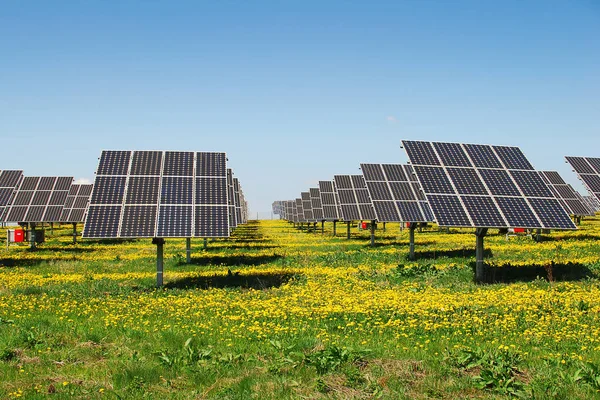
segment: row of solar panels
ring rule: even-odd
[[[26,222],[37,223],[48,222],[79,223],[83,222],[85,213],[92,190],[92,184],[73,184],[73,177],[25,177],[22,170],[0,170],[0,222]]]
[[[320,181],[319,186],[301,194],[299,199],[273,202],[273,212],[290,221],[297,222],[372,220],[383,222],[436,222],[441,226],[458,227],[576,229],[569,215],[577,217],[592,215],[598,210],[597,202],[600,191],[600,159],[567,157],[567,161],[571,164],[592,195],[586,199],[565,182],[556,171],[536,171],[518,147],[435,142],[403,141],[403,145],[411,164],[361,164],[362,175],[335,175],[333,181]]]
[[[217,152],[143,151],[103,151],[100,157],[83,233],[83,238],[160,238],[177,237],[182,238],[199,237],[203,238],[228,237],[234,228],[247,222],[248,208],[240,182],[227,167],[226,154]]]
[[[73,177],[23,177],[23,171],[0,171],[0,222],[38,223],[61,222],[84,223],[83,237],[98,238],[187,237],[227,237],[233,228],[248,221],[248,207],[240,182],[227,167],[225,153],[157,151],[103,151],[100,157],[94,184],[90,185],[73,184]]]

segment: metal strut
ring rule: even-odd
[[[191,263],[191,238],[186,238],[186,263],[189,264]]]
[[[411,260],[415,260],[415,245],[414,236],[416,227],[416,223],[412,222],[408,223],[409,231],[409,259]]]
[[[153,238],[151,243],[157,245],[157,287],[163,287],[163,279],[164,261],[163,257],[164,253],[164,248],[165,238]]]
[[[350,239],[351,237],[350,225],[351,223],[349,220],[347,223],[347,239]]]
[[[476,263],[475,280],[480,283],[485,281],[486,273],[486,268],[484,262],[484,238],[487,234],[488,228],[477,228],[475,233],[476,237]]]
[[[375,245],[375,220],[373,220],[371,221],[370,232],[370,243],[371,247],[374,247]]]

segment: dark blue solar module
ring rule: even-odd
[[[450,143],[402,141],[404,147],[428,202],[437,221],[441,226],[503,228],[513,227],[557,229],[576,229],[574,224],[547,184],[534,169],[518,147]],[[425,152],[425,156],[419,152]]]

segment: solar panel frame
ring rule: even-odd
[[[324,221],[324,217],[319,188],[309,188],[310,197],[312,210],[313,210],[313,216],[315,221]]]
[[[417,192],[419,185],[413,186],[414,181],[411,179],[412,171],[405,169],[405,166],[401,164],[375,164],[361,163],[361,168],[378,222],[431,222],[432,220],[427,217],[422,208],[422,203]],[[370,171],[365,175],[363,172]]]
[[[337,221],[341,219],[341,213],[339,201],[335,188],[335,183],[331,180],[332,181],[319,181],[319,190],[320,194],[321,204],[323,208],[323,217],[325,221]]]
[[[91,192],[94,184],[76,184],[72,184],[64,202],[63,209],[60,218],[60,223],[80,223],[84,222],[85,213],[87,209],[91,196]]]
[[[579,178],[583,183],[590,195],[595,196],[596,199],[600,201],[600,158],[592,157],[583,157],[565,156],[566,160],[577,174]]]
[[[341,209],[341,221],[372,220],[376,220],[377,216],[363,175],[335,175],[333,181],[337,196]]]
[[[10,200],[11,204],[7,204],[4,211],[0,217],[2,222],[37,223],[49,223],[60,222],[63,206],[74,178],[72,177],[55,177],[23,177]]]
[[[502,146],[467,144],[440,145],[441,142],[419,142],[403,140],[402,143],[435,217],[440,226],[457,227],[506,228],[514,227],[540,229],[577,229],[553,194],[542,180],[519,148],[510,146]],[[448,165],[443,161],[460,159],[462,166],[456,166],[457,162]],[[447,172],[461,169],[469,170],[468,174]],[[450,148],[453,154],[439,155]],[[416,151],[420,151],[430,155],[425,158]],[[462,156],[455,156],[458,149],[462,150]],[[424,158],[429,164],[419,164]],[[461,179],[452,175],[461,175]],[[434,154],[437,159],[430,159]],[[466,158],[469,162],[463,162]]]
[[[86,216],[82,238],[146,238],[228,237],[230,232],[229,217],[229,186],[227,180],[226,154],[217,152],[155,151],[124,151],[104,150],[101,154],[92,191],[89,209],[94,211],[91,217]],[[108,219],[106,228],[91,225],[103,222],[97,218],[103,213]],[[226,211],[223,217],[223,207]]]
[[[577,216],[595,216],[594,212],[588,208],[576,191],[568,184],[564,180],[557,171],[538,171],[540,177],[544,180],[548,187],[570,215]]]

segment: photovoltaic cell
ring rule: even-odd
[[[72,184],[66,197],[66,199],[63,203],[64,205],[63,210],[61,213],[60,221],[66,223],[80,223],[84,221],[84,217],[90,198],[93,185],[91,184]]]
[[[569,185],[564,181],[558,172],[554,171],[539,171],[540,178],[548,185],[548,187],[570,215],[579,216],[591,216],[595,215],[594,211],[590,209],[584,202],[580,195]]]
[[[376,220],[376,216],[366,183],[362,175],[334,175],[334,186],[336,189],[341,208],[341,219],[345,221],[360,220]]]
[[[124,238],[145,237],[229,237],[230,225],[230,209],[237,211],[232,201],[227,178],[226,157],[224,153],[202,152],[150,151],[103,151],[100,158],[94,187],[91,191],[90,207],[84,228],[83,237],[120,237]],[[109,222],[109,227],[104,228],[95,225],[102,224],[102,220],[94,217],[103,213],[112,216],[120,215],[118,219]]]
[[[575,157],[567,156],[566,158],[567,162],[571,165],[579,177],[586,187],[589,193],[598,200],[600,200],[600,158],[586,157]]]
[[[379,171],[377,173],[373,172],[369,175],[372,179],[365,177],[367,188],[373,203],[375,213],[378,220],[382,222],[396,222],[400,221],[415,222],[425,222],[433,220],[426,217],[422,206],[419,197],[422,196],[418,182],[411,181],[413,173],[412,169],[399,164],[361,164],[361,170]],[[379,180],[374,179],[379,176]]]
[[[31,223],[60,222],[63,207],[73,179],[72,177],[25,177],[21,179],[15,179],[18,174],[11,172],[10,176],[5,177],[8,183],[18,181],[19,185],[14,190],[3,213],[0,208],[0,221]]]
[[[438,143],[403,141],[403,146],[407,153],[433,213],[441,226],[474,227],[490,227],[503,228],[512,227],[558,229],[575,229],[575,226],[548,186],[517,147],[446,143]],[[426,157],[417,153],[424,150],[428,153]]]
[[[319,189],[320,193],[321,203],[323,207],[323,214],[324,220],[329,221],[336,221],[341,219],[341,212],[337,196],[336,195],[333,181],[319,181]]]

